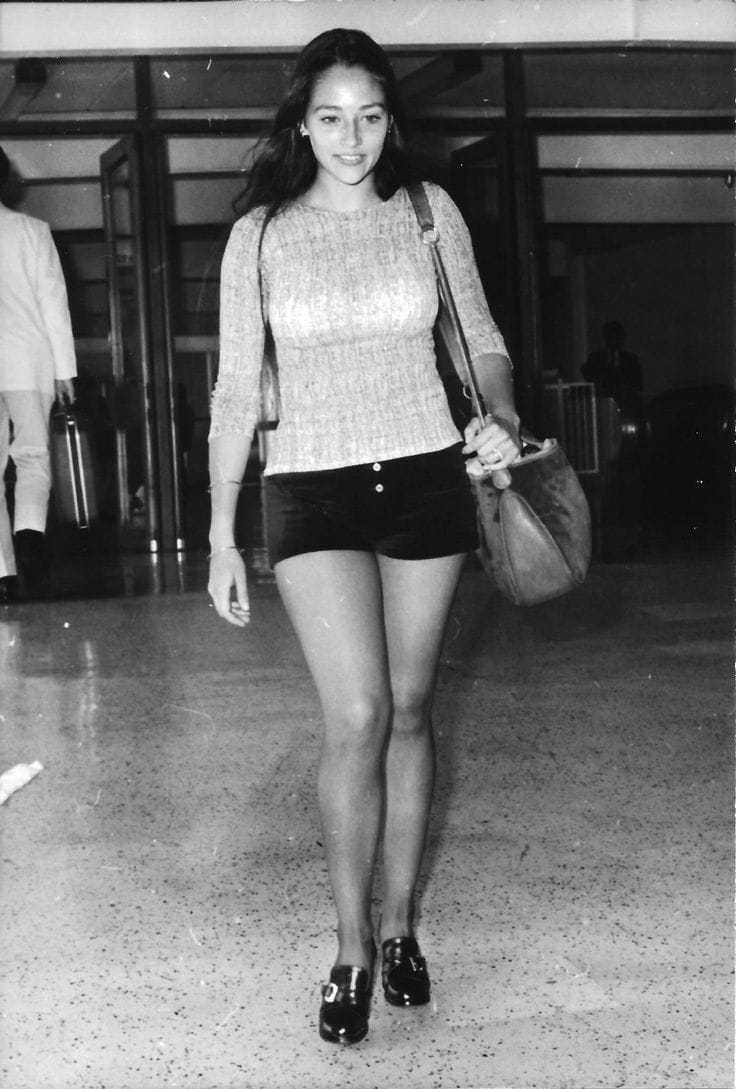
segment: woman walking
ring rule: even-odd
[[[234,224],[222,265],[220,370],[211,408],[210,465],[212,497],[210,595],[219,614],[235,626],[246,623],[249,605],[244,565],[234,539],[235,507],[260,406],[259,379],[265,341],[260,297],[275,343],[280,385],[280,415],[266,466],[270,556],[278,587],[318,690],[325,721],[317,791],[337,920],[338,953],[322,995],[318,1028],[323,1039],[351,1045],[366,1036],[376,951],[370,901],[379,843],[382,847],[381,981],[387,1002],[403,1006],[424,1005],[431,995],[429,975],[414,932],[414,897],[428,822],[434,763],[430,710],[443,633],[465,554],[476,546],[475,513],[466,473],[502,469],[518,456],[519,440],[508,355],[484,300],[467,229],[450,197],[437,185],[425,184],[457,306],[491,416],[467,426],[464,443],[451,418],[434,353],[433,334],[438,298],[431,254],[423,241],[406,188],[412,176],[402,146],[403,116],[394,75],[384,50],[362,32],[338,29],[324,33],[304,47],[290,87],[251,175],[244,215]]]

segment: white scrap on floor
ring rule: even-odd
[[[0,775],[0,805],[4,804],[9,797],[28,783],[43,769],[43,765],[37,760],[29,764],[18,764]]]

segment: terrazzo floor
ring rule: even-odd
[[[731,571],[721,559],[595,566],[584,588],[562,601],[523,611],[501,602],[471,563],[464,574],[447,636],[436,701],[439,776],[417,930],[433,977],[433,1002],[421,1011],[394,1010],[376,993],[369,1037],[351,1050],[321,1042],[315,1030],[320,988],[334,954],[333,921],[314,797],[321,715],[306,670],[271,581],[253,586],[253,623],[243,632],[219,622],[204,595],[204,562],[196,557],[148,580],[131,573],[123,596],[16,606],[0,611],[0,769],[40,759],[45,770],[1,807],[3,944],[0,986],[0,1085],[5,1089],[431,1089],[686,1089],[725,1089],[733,1084]]]

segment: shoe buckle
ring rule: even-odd
[[[327,1003],[334,1003],[339,993],[339,988],[337,984],[332,981],[324,985],[322,990],[324,1001]]]

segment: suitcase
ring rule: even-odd
[[[51,419],[51,456],[52,482],[55,510],[60,521],[82,530],[89,529],[97,516],[97,490],[95,481],[94,464],[89,436],[74,406],[65,405],[53,413]]]

